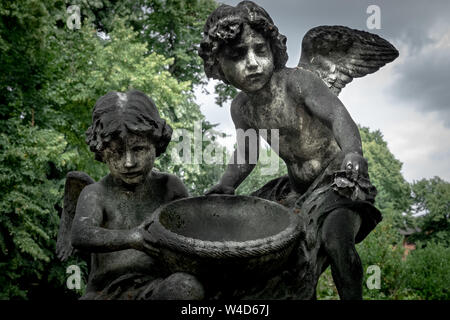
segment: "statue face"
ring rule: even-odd
[[[122,140],[118,139],[112,140],[107,148],[103,152],[103,158],[109,167],[111,175],[115,178],[122,180],[126,184],[133,185],[142,183],[147,175],[153,167],[156,156],[155,147],[148,138],[139,136],[131,133],[128,133],[125,139]]]
[[[272,51],[269,42],[259,33],[255,31],[245,24],[240,39],[237,43],[230,46],[225,46],[218,58],[220,64],[223,72],[226,78],[233,86],[246,92],[253,92],[262,88],[270,79],[273,73],[274,67],[274,63]]]

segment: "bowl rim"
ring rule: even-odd
[[[273,253],[282,250],[290,245],[297,239],[300,234],[299,223],[299,216],[287,208],[273,201],[253,196],[237,195],[224,195],[219,195],[198,196],[178,199],[163,205],[155,210],[153,219],[154,223],[151,224],[150,228],[159,246],[175,252],[203,258],[245,258],[261,256]],[[287,228],[277,234],[263,238],[239,242],[235,241],[210,241],[197,239],[184,236],[176,233],[164,227],[159,220],[161,213],[168,207],[180,202],[203,199],[210,199],[213,197],[250,199],[266,203],[272,206],[277,206],[288,214],[289,218],[289,223]]]

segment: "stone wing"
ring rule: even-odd
[[[67,260],[67,258],[71,256],[74,251],[74,249],[71,244],[70,236],[72,224],[75,214],[78,198],[84,187],[95,182],[90,176],[83,172],[72,171],[67,174],[64,192],[64,202],[57,239],[56,248],[56,252],[59,259],[63,261]]]
[[[313,71],[325,82],[332,92],[338,95],[343,87],[355,78],[361,77],[374,72],[386,64],[396,59],[399,54],[395,47],[384,39],[374,34],[349,28],[342,26],[319,26],[308,31],[304,37],[302,43],[302,53],[298,66]]]

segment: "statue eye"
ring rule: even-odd
[[[234,60],[238,60],[240,59],[245,55],[246,51],[244,48],[227,48],[225,52],[227,58]]]
[[[116,157],[120,157],[120,155],[124,153],[124,148],[118,147],[110,147],[107,152],[112,156],[118,158]]]
[[[136,152],[140,152],[145,150],[145,147],[143,146],[135,146],[134,148],[133,146],[133,151]]]
[[[255,47],[255,52],[258,54],[263,54],[267,53],[267,46],[264,44],[260,44]]]

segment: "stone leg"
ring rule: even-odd
[[[348,209],[340,208],[331,212],[326,218],[323,224],[321,235],[322,244],[328,256],[334,281],[338,291],[339,295],[342,300],[358,300],[362,299],[362,289],[363,271],[361,262],[358,254],[355,248],[355,238],[361,224],[361,219],[358,213]]]
[[[178,272],[173,274],[161,281],[158,285],[154,290],[149,300],[200,300],[204,299],[204,290],[203,285],[199,282],[197,278],[192,275],[185,273]]]

